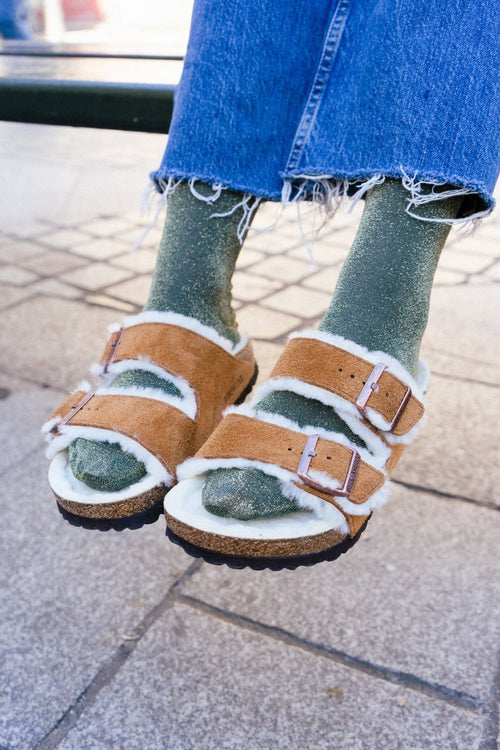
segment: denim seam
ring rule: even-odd
[[[321,56],[307,102],[294,138],[285,171],[297,169],[304,149],[315,121],[330,72],[338,50],[350,6],[352,0],[339,0],[328,29]]]

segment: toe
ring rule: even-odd
[[[145,466],[132,455],[123,451],[118,445],[91,441],[80,438],[74,441],[69,448],[69,462],[74,476],[94,490],[107,492],[118,491],[140,480],[146,473]]]
[[[271,477],[256,469],[219,469],[210,473],[205,483],[202,500],[206,510],[216,515],[235,518],[241,520],[247,520],[272,517],[294,512],[300,510],[294,502],[282,495],[279,481],[275,477]]]

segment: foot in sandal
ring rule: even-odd
[[[149,298],[143,313],[127,320],[121,330],[114,331],[95,374],[103,377],[101,386],[91,398],[85,392],[74,394],[61,406],[45,429],[53,440],[48,452],[53,457],[49,479],[61,507],[72,522],[109,527],[137,526],[158,516],[165,491],[174,481],[176,464],[195,452],[217,424],[223,408],[246,395],[255,378],[255,362],[246,337],[239,334],[231,304],[231,278],[242,241],[241,223],[249,206],[242,207],[242,195],[228,190],[220,194],[207,185],[180,183],[171,198]],[[220,217],[212,217],[215,199]]]
[[[164,500],[169,536],[191,552],[215,563],[225,562],[235,567],[294,567],[336,557],[355,542],[374,510],[387,499],[389,477],[405,446],[416,436],[423,413],[427,373],[417,362],[420,343],[427,319],[430,291],[436,265],[449,230],[441,221],[458,213],[460,198],[433,204],[428,208],[429,218],[439,219],[438,223],[419,221],[405,213],[407,196],[399,181],[387,180],[368,195],[358,234],[342,271],[332,302],[317,332],[304,333],[291,339],[267,383],[259,389],[251,405],[227,415],[197,456],[179,467],[180,484]]]

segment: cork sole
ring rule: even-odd
[[[323,560],[334,559],[351,547],[359,537],[366,525],[352,538],[342,529],[332,528],[335,524],[330,520],[320,518],[308,510],[275,517],[255,519],[246,521],[215,515],[204,508],[202,497],[205,475],[183,480],[165,496],[164,509],[167,526],[167,536],[193,556],[202,557],[208,562],[239,568],[244,567],[280,569],[314,564]]]
[[[275,540],[271,543],[259,543],[262,541],[234,539],[212,535],[201,536],[199,531],[172,519],[167,518],[166,536],[174,543],[180,546],[191,556],[201,558],[210,564],[225,565],[233,569],[243,569],[247,567],[256,570],[268,569],[275,571],[286,569],[293,570],[301,566],[310,566],[322,562],[334,560],[347,551],[358,541],[368,522],[368,519],[354,537],[344,537],[341,541],[325,546],[334,538],[327,533],[293,540]],[[202,539],[207,546],[202,546],[193,542],[194,538]],[[313,548],[324,546],[313,552]],[[237,551],[231,554],[230,549]],[[338,533],[330,532],[338,537]],[[176,533],[175,528],[182,533]]]
[[[86,503],[76,502],[61,496],[52,489],[61,513],[73,525],[104,530],[112,529],[119,530],[126,528],[138,528],[157,519],[161,513],[163,499],[168,489],[163,485],[159,485],[137,496],[109,503]]]
[[[137,529],[148,524],[154,523],[162,513],[163,505],[162,499],[154,505],[142,511],[124,517],[106,518],[95,518],[78,515],[70,512],[64,506],[66,503],[57,498],[57,507],[63,518],[72,525],[92,530],[107,531],[111,530],[120,531],[127,529]]]

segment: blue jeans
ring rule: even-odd
[[[28,16],[28,9],[26,0],[0,0],[0,36],[6,39],[31,39],[32,36]]]
[[[492,194],[499,171],[500,113],[499,60],[500,16],[497,2],[426,0],[306,0],[196,0],[184,70],[178,89],[169,139],[161,167],[151,175],[159,190],[167,190],[175,178],[194,178],[272,200],[312,198],[324,204],[351,194],[358,196],[386,176],[402,179],[409,192],[409,211],[434,198],[447,183],[465,196],[461,219],[483,216],[494,206]],[[436,185],[430,198],[423,184]]]

